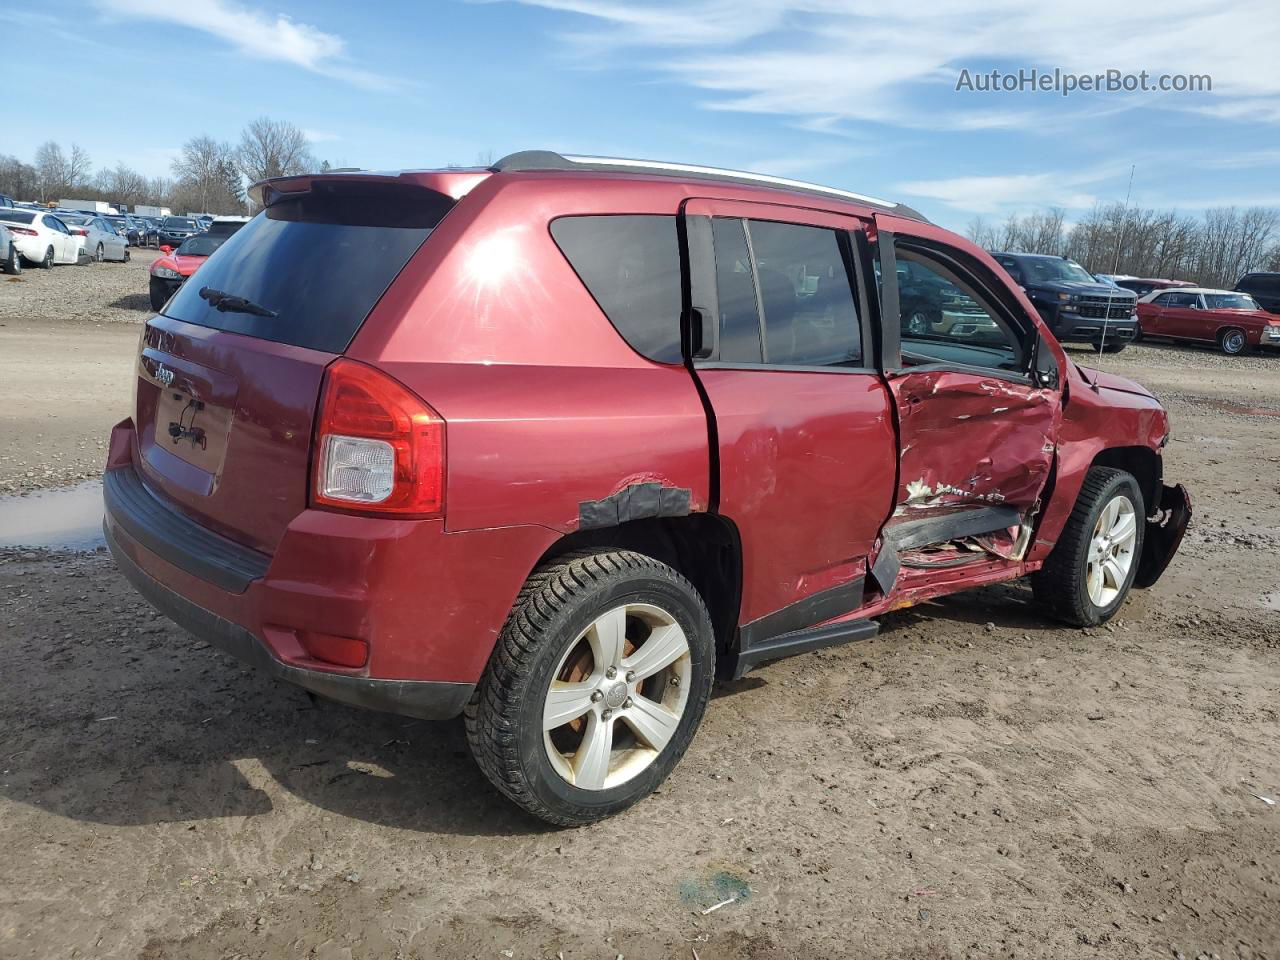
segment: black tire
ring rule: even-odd
[[[1135,325],[1134,334],[1131,342],[1136,343],[1142,341],[1144,335],[1140,321]]]
[[[9,254],[4,266],[4,271],[11,275],[19,275],[22,271],[22,257],[15,245],[11,244]]]
[[[1226,328],[1218,332],[1217,340],[1220,351],[1224,354],[1230,356],[1236,356],[1245,352],[1247,348],[1247,339],[1245,333],[1238,328]]]
[[[105,258],[103,245],[99,243],[96,248],[94,256],[94,260],[99,263],[103,262]]]
[[[54,265],[54,251],[52,246],[47,248],[44,256],[39,265],[43,269],[51,269]]]
[[[152,277],[149,286],[149,297],[152,310],[157,313],[161,312],[168,298],[165,288]]]
[[[1089,470],[1066,526],[1041,570],[1030,577],[1035,598],[1054,616],[1074,626],[1094,626],[1109,620],[1123,604],[1132,586],[1142,553],[1146,513],[1142,494],[1135,478],[1125,471],[1104,467],[1094,467]],[[1133,557],[1123,584],[1116,597],[1104,606],[1096,605],[1089,595],[1087,582],[1090,547],[1094,530],[1106,506],[1117,496],[1127,496],[1133,507],[1136,520],[1136,538]]]
[[[558,826],[580,826],[614,815],[648,795],[663,782],[684,754],[702,718],[714,678],[715,645],[712,625],[704,602],[690,583],[674,569],[648,556],[626,550],[606,551],[597,549],[568,554],[534,571],[520,593],[465,715],[470,750],[487,778],[506,796],[534,816]],[[576,787],[554,769],[545,747],[542,721],[545,697],[557,668],[596,618],[623,603],[643,603],[658,607],[679,625],[688,641],[690,665],[687,699],[673,735],[653,760],[631,778],[611,788],[592,790]]]
[[[1127,345],[1124,341],[1111,341],[1102,346],[1102,352],[1108,354],[1116,354],[1123,351]]]

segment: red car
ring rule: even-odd
[[[347,703],[420,717],[465,716],[470,747],[489,780],[524,809],[555,824],[584,824],[624,809],[660,785],[689,746],[718,675],[737,678],[766,661],[875,635],[881,614],[945,594],[1028,575],[1046,610],[1071,624],[1098,624],[1115,614],[1131,587],[1153,584],[1177,549],[1191,510],[1184,492],[1161,475],[1169,417],[1147,389],[1069,361],[1023,293],[987,253],[897,203],[757,174],[526,151],[484,169],[371,174],[344,172],[269,180],[252,188],[264,211],[220,248],[145,327],[136,370],[136,412],[113,430],[104,482],[107,539],[119,566],[147,600],[201,638],[307,690]],[[928,287],[992,327],[982,339],[908,327],[899,308],[899,262],[938,279]]]
[[[1216,344],[1224,354],[1239,355],[1249,347],[1280,347],[1280,318],[1264,310],[1251,296],[1239,292],[1201,288],[1180,288],[1176,290],[1155,290],[1139,300],[1137,307],[1141,335]]]
[[[183,241],[176,250],[167,244],[159,248],[162,255],[150,266],[149,289],[151,308],[157,312],[161,311],[168,300],[222,243],[246,223],[247,218],[217,218],[207,232],[195,235]]]

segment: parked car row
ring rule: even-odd
[[[1200,287],[1190,281],[1089,273],[1075,261],[1061,256],[991,251],[991,255],[1021,287],[1060,342],[1086,342],[1106,352],[1120,352],[1127,343],[1147,337],[1214,344],[1225,354],[1236,355],[1250,348],[1280,346],[1280,273],[1251,273],[1240,279],[1234,291]]]

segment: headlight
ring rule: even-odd
[[[183,279],[181,274],[174,270],[161,266],[152,268],[152,275],[163,279],[178,280]]]
[[[1067,301],[1072,299],[1072,295],[1067,293],[1059,293],[1057,298],[1061,301]]]

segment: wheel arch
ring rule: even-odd
[[[1098,466],[1109,467],[1122,470],[1135,476],[1144,499],[1144,507],[1149,515],[1151,511],[1158,502],[1163,478],[1161,457],[1149,447],[1140,446],[1111,447],[1100,451],[1092,460],[1090,467]]]
[[[540,566],[564,554],[585,548],[629,549],[654,558],[674,568],[690,581],[706,603],[713,623],[718,651],[730,650],[735,642],[741,602],[742,580],[742,553],[741,540],[736,526],[729,518],[713,513],[695,513],[688,516],[642,519],[607,527],[574,532],[554,542],[537,561]]]

